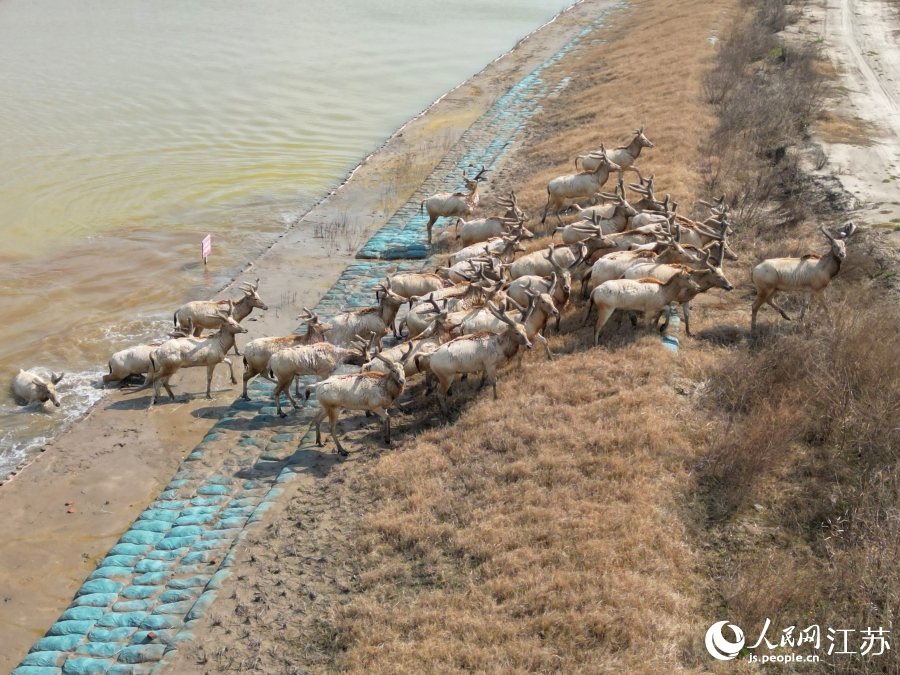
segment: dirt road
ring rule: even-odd
[[[900,177],[900,46],[898,40],[900,26],[895,6],[881,0],[826,0],[824,5],[809,8],[810,27],[824,38],[826,51],[839,68],[840,83],[847,90],[837,110],[849,119],[855,119],[868,129],[872,144],[864,146],[840,143],[827,145],[826,151],[845,188],[855,195],[860,204],[879,211],[865,217],[874,225],[900,216],[900,191],[896,182]]]

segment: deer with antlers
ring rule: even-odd
[[[751,330],[755,330],[757,313],[762,304],[768,304],[779,312],[784,319],[791,321],[786,312],[773,301],[777,292],[799,292],[805,294],[804,303],[799,317],[802,321],[809,306],[811,298],[815,297],[828,317],[828,308],[825,298],[825,291],[833,278],[840,272],[842,262],[846,257],[846,241],[857,231],[857,226],[852,222],[847,222],[836,236],[831,235],[821,224],[818,228],[829,244],[831,249],[826,255],[810,254],[797,258],[767,259],[755,267],[750,274],[757,291],[757,296],[752,305]]]
[[[423,200],[420,205],[420,213],[423,208],[427,211],[429,218],[427,225],[428,243],[432,244],[432,229],[437,219],[441,217],[457,219],[471,215],[478,204],[480,199],[478,192],[479,184],[486,172],[484,165],[474,177],[468,177],[467,169],[462,174],[467,192],[440,193]]]
[[[503,216],[491,216],[487,218],[475,219],[467,221],[462,218],[457,219],[457,238],[466,246],[485,241],[492,238],[510,234],[515,234],[517,229],[523,230],[524,238],[532,238],[534,234],[524,228],[525,216],[517,204],[517,199],[515,192],[511,192],[509,199],[501,198],[496,201],[507,209]]]
[[[566,200],[585,198],[593,198],[607,181],[611,172],[620,170],[619,165],[607,158],[605,150],[601,143],[601,157],[599,162],[593,170],[571,175],[566,175],[555,178],[548,183],[547,190],[548,200],[540,223],[545,223],[549,210],[553,207],[558,223],[562,226],[562,221],[559,213]]]
[[[225,307],[229,302],[233,308],[233,319],[239,323],[251,313],[255,307],[265,311],[269,308],[258,295],[259,279],[257,278],[254,284],[244,283],[240,287],[244,295],[237,301],[224,300],[218,301],[196,301],[187,303],[176,311],[173,317],[175,328],[184,330],[188,324],[188,319],[192,322],[194,330],[193,337],[200,337],[203,329],[217,329],[219,325],[219,310]],[[234,355],[241,355],[235,342],[234,347]]]
[[[594,151],[585,156],[576,156],[575,165],[577,171],[578,159],[582,160],[582,170],[591,171],[601,162],[604,155],[618,166],[618,171],[621,177],[625,171],[633,171],[641,177],[639,170],[633,164],[638,159],[643,148],[651,148],[655,147],[646,137],[643,132],[644,127],[634,130],[634,136],[628,144],[619,147],[607,153],[601,143],[599,151]]]
[[[314,419],[317,445],[323,446],[321,434],[321,422],[328,416],[330,430],[338,452],[343,458],[348,456],[339,439],[337,425],[340,409],[372,412],[384,420],[385,442],[391,445],[391,420],[388,410],[402,393],[406,383],[405,362],[411,354],[413,346],[411,344],[399,363],[395,363],[376,353],[375,358],[380,360],[389,368],[387,373],[377,373],[373,372],[333,376],[317,384],[306,387],[305,397],[308,401],[313,389],[316,393],[316,399],[321,409]]]

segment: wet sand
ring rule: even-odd
[[[227,368],[220,365],[213,383],[213,401],[203,398],[205,371],[194,369],[172,379],[178,399],[148,410],[149,391],[112,391],[86,417],[46,447],[31,464],[0,486],[0,538],[4,543],[0,555],[0,619],[0,672],[9,672],[66,607],[79,585],[172,475],[179,464],[240,392],[240,385],[233,387],[227,382]],[[329,195],[233,281],[260,278],[260,289],[271,310],[254,314],[244,323],[251,331],[238,339],[241,345],[254,338],[289,333],[299,325],[296,317],[303,306],[313,306],[338,278],[356,251],[326,255],[328,243],[315,236],[316,226],[339,221],[348,213],[363,222],[371,222],[369,233],[374,233],[417,187],[407,186],[399,175],[428,175],[442,154],[421,149],[451,144],[516,82],[550,57],[610,4],[596,0],[585,0],[567,11],[441,99],[394,134],[383,147],[362,162],[347,181]],[[228,286],[216,298],[237,297],[237,291]],[[232,356],[238,381],[241,374],[239,359]],[[386,193],[384,183],[402,186]],[[75,513],[69,515],[67,501],[73,501]]]

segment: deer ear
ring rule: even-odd
[[[51,382],[55,385],[59,383],[63,378],[65,374],[64,372],[58,375],[54,373],[52,373],[51,378]]]

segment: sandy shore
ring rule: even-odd
[[[171,477],[179,465],[239,393],[239,387],[230,387],[221,368],[213,383],[213,401],[203,399],[204,373],[193,371],[172,379],[180,399],[148,410],[148,392],[112,391],[81,421],[51,444],[26,468],[0,487],[0,535],[4,544],[0,553],[0,612],[0,672],[8,672],[62,612],[85,577]],[[234,280],[260,277],[260,291],[272,309],[247,321],[250,332],[240,344],[257,337],[290,333],[297,325],[296,315],[303,306],[313,306],[338,278],[356,253],[345,249],[328,255],[329,245],[315,234],[315,226],[341,221],[348,213],[359,222],[371,222],[370,232],[376,231],[419,185],[408,176],[427,176],[461,134],[513,85],[556,52],[608,6],[608,2],[585,0],[567,11],[441,99],[394,134],[382,148],[362,162],[347,181],[329,195]],[[216,297],[237,296],[231,286]],[[69,514],[68,501],[74,502],[75,513]]]

